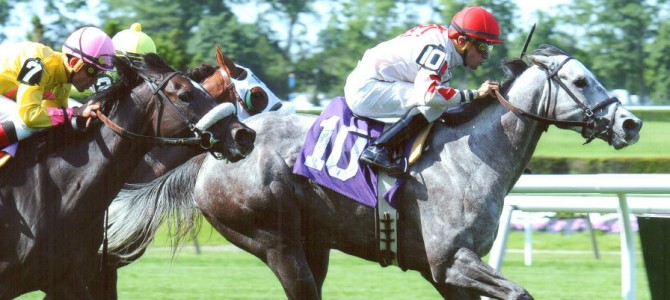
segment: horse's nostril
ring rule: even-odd
[[[629,131],[638,131],[641,129],[642,123],[639,119],[634,119],[628,118],[630,119],[626,119],[623,123],[623,126],[624,130]]]
[[[234,142],[243,147],[246,147],[252,145],[255,141],[255,131],[249,129],[243,128],[245,129],[240,129],[235,131],[234,134]]]

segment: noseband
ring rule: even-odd
[[[498,91],[495,91],[497,100],[514,113],[521,116],[525,116],[549,125],[555,125],[560,128],[573,127],[582,127],[582,135],[586,140],[584,144],[590,143],[593,140],[600,134],[605,134],[610,145],[612,141],[615,108],[609,121],[605,118],[596,116],[593,112],[607,107],[612,104],[619,106],[621,105],[620,101],[615,97],[611,97],[601,102],[590,108],[580,101],[576,96],[557,75],[558,71],[573,57],[567,57],[556,69],[552,70],[539,66],[548,75],[546,77],[549,90],[547,94],[546,109],[545,115],[549,115],[551,99],[551,82],[552,80],[567,93],[570,97],[582,110],[584,114],[583,121],[562,120],[554,119],[530,113],[516,107],[505,99]],[[588,135],[589,128],[593,133]],[[557,103],[558,94],[555,101]]]
[[[129,138],[133,140],[143,139],[155,143],[163,145],[198,145],[202,148],[211,152],[212,147],[221,140],[214,138],[213,134],[206,130],[199,129],[196,125],[183,115],[172,101],[162,92],[168,81],[177,75],[182,75],[182,72],[173,72],[164,77],[160,83],[156,84],[144,74],[138,71],[138,75],[152,88],[152,99],[158,94],[156,109],[157,113],[156,124],[157,135],[159,135],[160,128],[159,124],[162,113],[162,106],[164,102],[169,103],[172,108],[195,136],[194,137],[182,138],[168,138],[157,136],[150,136],[142,135],[127,131],[111,120],[102,113],[100,111],[96,112],[99,118],[111,129],[121,136]],[[136,97],[134,93],[131,93],[131,97]]]

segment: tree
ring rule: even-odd
[[[577,28],[572,28],[572,32],[584,31],[583,35],[579,41],[578,46],[588,51],[588,59],[580,58],[583,62],[587,62],[593,72],[598,75],[606,88],[610,89],[623,88],[643,98],[648,94],[644,62],[648,54],[644,50],[644,46],[653,36],[651,29],[654,8],[648,3],[644,1],[614,0],[573,0],[568,14],[563,15],[563,20],[572,24],[579,24]]]
[[[31,16],[31,25],[33,25],[33,31],[26,33],[27,40],[37,40],[55,49],[59,49],[68,35],[78,27],[85,25],[77,16],[86,14],[88,8],[85,0],[64,0],[60,1],[48,0],[17,0],[13,1],[5,0],[0,0],[0,29],[13,17],[12,11],[17,3],[24,3],[32,9],[29,12]],[[38,2],[44,3],[44,10],[33,9],[37,6]],[[5,40],[6,36],[3,30],[0,34],[0,41]]]
[[[215,64],[215,46],[220,45],[224,54],[236,63],[251,69],[279,97],[286,98],[288,91],[286,81],[290,63],[278,42],[270,39],[267,34],[269,30],[261,24],[244,24],[239,22],[237,16],[231,13],[222,13],[218,15],[203,16],[192,36],[188,41],[187,52],[192,58],[191,65],[197,65],[205,62]]]
[[[271,6],[273,10],[278,12],[281,14],[286,16],[287,30],[287,38],[284,52],[290,54],[294,43],[294,34],[297,26],[300,25],[299,18],[301,14],[312,14],[313,12],[311,6],[314,1],[312,0],[266,0]],[[279,20],[284,19],[282,16],[278,16]]]
[[[31,20],[31,24],[33,25],[33,32],[29,33],[28,37],[31,41],[40,43],[44,43],[43,38],[44,28],[39,17],[35,15]]]
[[[399,9],[403,3],[390,0],[377,1],[369,0],[350,0],[339,2],[338,6],[333,6],[326,28],[321,31],[318,36],[317,46],[323,50],[298,63],[296,70],[296,77],[308,79],[298,82],[300,84],[312,86],[315,94],[319,92],[326,93],[329,97],[342,95],[344,83],[348,75],[355,66],[365,50],[383,41],[399,34],[407,29],[404,22],[410,14]]]
[[[667,54],[670,53],[670,21],[664,19],[659,25],[655,39],[655,42],[647,44],[647,51],[649,54],[646,65],[650,66],[649,71],[651,75],[647,77],[651,79],[650,84],[652,88],[652,92],[650,94],[652,104],[662,104],[666,105],[670,104],[670,56]]]
[[[115,19],[118,23],[123,24],[122,28],[128,28],[132,23],[140,22],[144,32],[151,36],[157,47],[157,51],[169,64],[178,69],[185,69],[191,62],[191,57],[186,51],[192,32],[196,30],[199,22],[204,16],[210,15],[214,16],[230,12],[224,1],[216,1],[212,0],[202,1],[178,0],[149,0],[145,1],[123,0],[105,0],[110,9],[104,15],[108,20]]]

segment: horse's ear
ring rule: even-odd
[[[538,55],[526,55],[526,58],[531,62],[536,65],[537,65],[546,69],[550,69],[551,61],[548,56]]]
[[[217,61],[218,65],[222,68],[233,78],[238,78],[240,74],[243,70],[237,67],[234,62],[227,57],[223,54],[219,45],[217,45],[216,54]]]

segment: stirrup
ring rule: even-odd
[[[405,163],[403,168],[401,165],[391,161],[392,165],[383,164],[376,160],[378,153],[374,153],[374,157],[367,157],[361,154],[360,161],[363,163],[375,169],[383,171],[389,174],[389,176],[400,178],[405,178],[409,176],[408,169],[408,162],[404,158]]]

